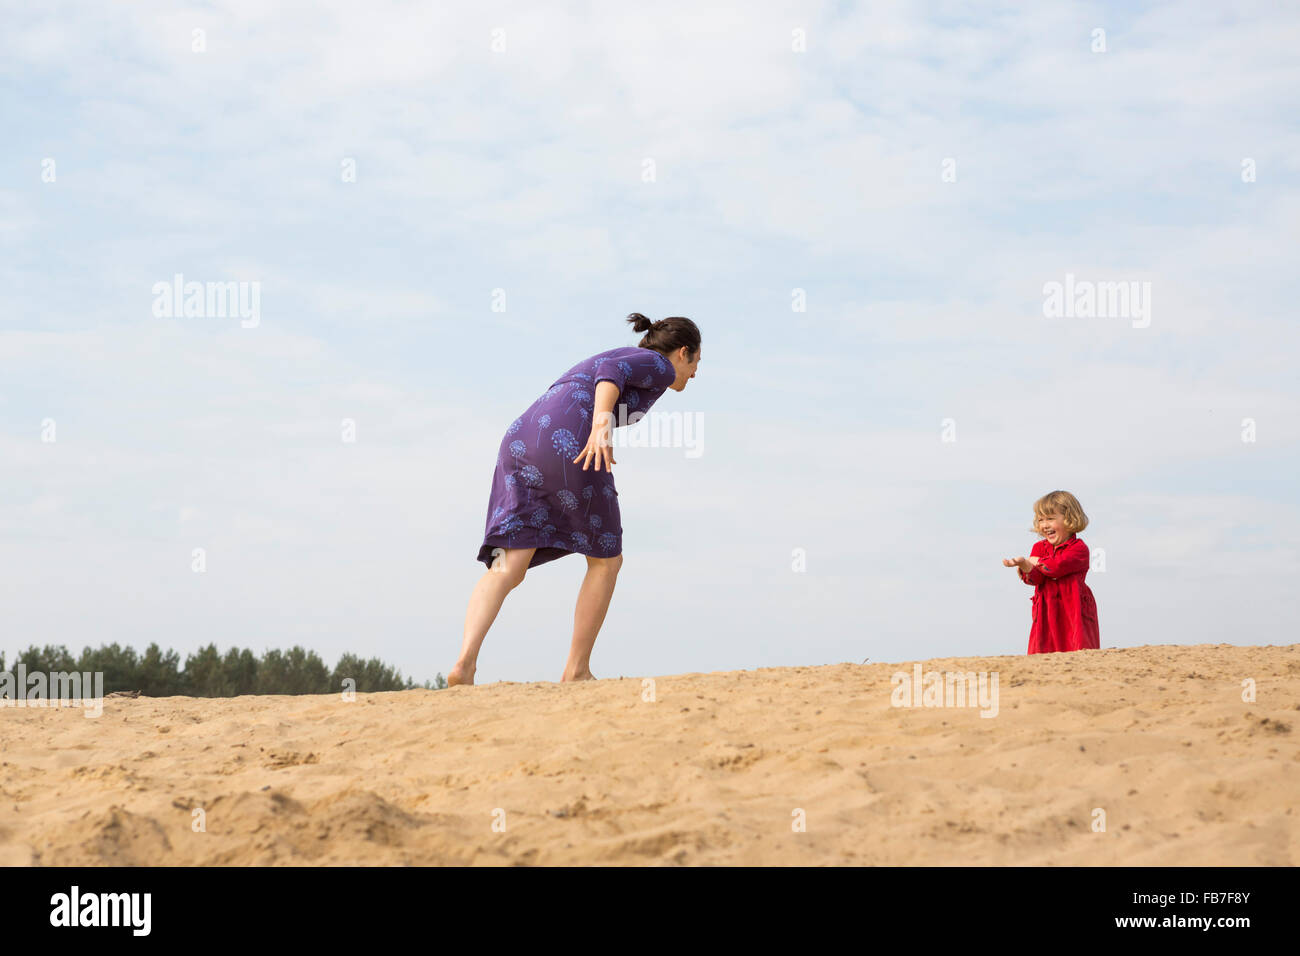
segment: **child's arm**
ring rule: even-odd
[[[1003,564],[1007,567],[1016,567],[1021,580],[1028,585],[1034,586],[1043,579],[1040,574],[1036,580],[1034,574],[1040,559],[1032,553],[1040,549],[1036,542],[1029,558],[1019,557],[1012,559],[1004,559]]]
[[[1023,582],[1032,586],[1035,585],[1035,581],[1031,579],[1031,574],[1035,570],[1038,558],[1034,557],[1027,558],[1021,557],[1013,559],[1003,559],[1004,566],[1017,568],[1020,577]]]
[[[1030,574],[1036,583],[1047,578],[1055,579],[1088,570],[1090,564],[1089,549],[1080,539],[1058,556],[1044,558]]]

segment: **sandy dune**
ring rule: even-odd
[[[0,863],[9,865],[146,864],[651,864],[872,864],[1293,865],[1300,861],[1300,646],[1161,646],[1025,657],[942,659],[923,662],[924,671],[997,672],[999,714],[984,719],[976,707],[891,707],[891,675],[913,664],[850,664],[667,676],[654,679],[655,701],[645,701],[640,677],[581,684],[514,683],[340,697],[108,699],[98,720],[73,709],[0,708]],[[1242,703],[1242,680],[1256,681],[1257,701]],[[1094,807],[1106,811],[1106,832],[1093,832]],[[193,808],[205,811],[206,833],[192,830]],[[791,827],[801,809],[807,832]]]

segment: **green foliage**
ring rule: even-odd
[[[322,660],[313,652],[308,652],[299,646],[294,646],[286,654],[274,649],[266,653],[258,667],[257,678],[257,694],[319,694],[332,692],[329,673]]]
[[[412,689],[422,686],[429,688],[429,682],[418,686],[412,679],[403,680],[400,672],[383,664],[378,658],[364,660],[358,656],[349,653],[343,655],[336,666],[331,679],[331,688],[337,690],[351,689],[360,692],[379,692]],[[445,688],[445,681],[439,673],[438,679]],[[343,686],[346,680],[354,681],[353,685]]]
[[[142,695],[152,697],[177,696],[185,692],[184,679],[180,671],[179,656],[175,651],[169,651],[164,654],[156,643],[151,643],[140,660],[135,677],[137,686],[116,688],[126,690],[140,690]],[[111,692],[105,685],[105,693]]]
[[[225,676],[222,657],[214,644],[210,644],[190,654],[186,659],[182,680],[182,687],[185,695],[200,697],[220,697],[233,696],[231,687]]]
[[[223,662],[223,671],[226,677],[229,692],[235,696],[257,694],[259,662],[249,649],[240,650],[233,647],[227,653]]]
[[[13,666],[17,667],[19,663],[23,664],[28,672],[40,671],[47,673],[58,671],[71,671],[76,669],[76,663],[65,646],[39,648],[34,645],[25,650],[18,653]]]
[[[366,693],[417,689],[446,689],[446,681],[440,672],[433,681],[417,684],[377,658],[364,659],[345,652],[331,671],[317,654],[296,645],[288,651],[268,650],[259,660],[249,649],[230,648],[223,656],[213,643],[188,655],[182,669],[177,651],[163,651],[153,642],[141,657],[134,649],[113,644],[94,649],[87,646],[76,660],[64,646],[31,647],[17,654],[8,669],[0,652],[0,671],[16,669],[21,662],[28,672],[103,672],[103,692],[138,691],[144,696],[228,697],[255,694],[303,695],[340,693],[348,689]]]
[[[140,662],[134,650],[130,647],[122,648],[116,643],[102,646],[97,650],[86,647],[73,667],[66,669],[89,673],[103,672],[103,693],[111,693],[118,690],[129,690],[140,689],[132,685],[139,667]]]

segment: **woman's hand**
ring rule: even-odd
[[[610,433],[610,419],[608,415],[602,418],[598,414],[596,423],[593,423],[586,446],[573,461],[577,463],[580,459],[583,463],[583,471],[587,469],[593,458],[595,461],[594,470],[601,471],[602,460],[605,464],[605,470],[612,472],[612,465],[618,462],[613,458],[612,447],[609,439]]]

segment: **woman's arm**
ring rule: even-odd
[[[581,460],[586,471],[591,460],[595,459],[594,470],[601,471],[601,462],[605,462],[605,470],[612,471],[612,464],[617,463],[613,456],[610,441],[613,419],[613,409],[621,390],[615,382],[603,380],[596,383],[594,391],[593,420],[586,447],[574,460],[574,464]]]

